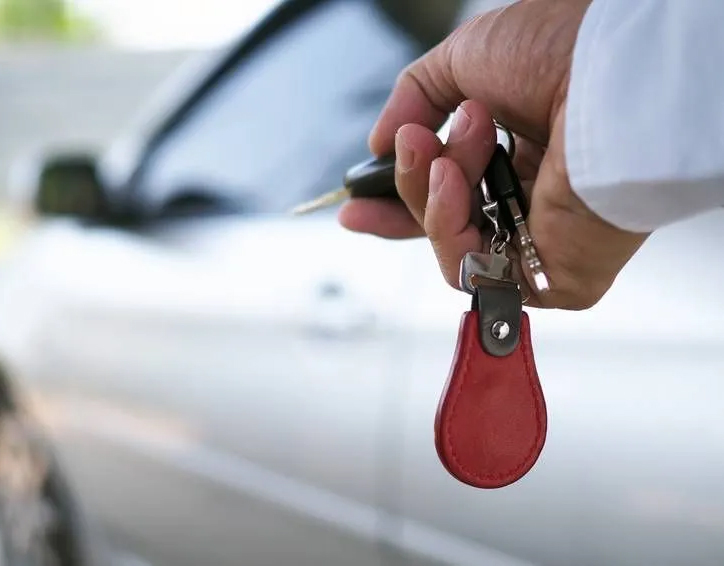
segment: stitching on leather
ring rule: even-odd
[[[521,463],[507,471],[496,474],[481,475],[462,465],[457,457],[454,446],[451,440],[451,434],[448,426],[445,434],[447,443],[450,448],[450,454],[453,461],[458,468],[473,479],[485,481],[506,479],[516,473],[526,465],[539,445],[542,432],[540,399],[536,393],[536,385],[531,370],[531,363],[529,351],[531,347],[529,338],[530,328],[519,346],[523,348],[523,360],[530,390],[533,395],[536,418],[536,433],[532,444]],[[460,380],[460,385],[456,388],[450,411],[450,420],[455,419],[455,410],[460,393],[467,379],[471,347],[468,342],[476,338],[475,333],[470,333],[465,346],[465,356],[461,365],[463,374]]]

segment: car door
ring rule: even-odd
[[[334,187],[349,165],[367,157],[366,137],[400,69],[419,54],[420,46],[371,1],[323,1],[269,38],[252,54],[229,66],[158,139],[134,181],[130,198],[145,217],[143,225],[125,229],[69,226],[55,232],[68,251],[51,275],[64,291],[63,307],[44,329],[39,344],[43,352],[42,373],[68,423],[76,424],[64,451],[91,509],[115,535],[163,561],[218,564],[343,563],[375,564],[384,559],[377,544],[389,527],[380,511],[395,499],[396,450],[399,446],[399,360],[389,363],[400,342],[399,320],[407,308],[406,248],[341,231],[332,212],[294,221],[284,214],[293,204]]]

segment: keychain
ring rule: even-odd
[[[434,428],[437,453],[445,469],[460,482],[479,488],[500,488],[515,482],[528,473],[537,460],[544,446],[547,430],[547,410],[532,351],[530,324],[520,286],[511,276],[512,264],[506,252],[513,238],[518,244],[523,259],[531,272],[534,286],[540,294],[549,290],[549,284],[525,222],[528,212],[525,195],[512,163],[515,148],[513,135],[501,126],[495,125],[507,135],[509,149],[498,143],[482,178],[473,192],[473,222],[485,235],[485,228],[493,227],[489,254],[470,250],[461,261],[460,288],[472,296],[471,309],[462,315],[456,347],[449,374],[438,404]],[[394,182],[395,157],[391,155],[363,163],[349,170],[344,180],[344,187],[296,208],[292,213],[301,214],[334,204],[348,198],[399,198]]]
[[[549,284],[526,226],[527,202],[509,156],[502,146],[498,145],[479,185],[483,213],[493,228],[489,253],[468,252],[461,261],[460,288],[473,296],[471,309],[462,316],[455,353],[448,378],[439,402],[435,423],[435,439],[438,456],[449,473],[462,482],[478,488],[500,488],[519,480],[532,468],[541,453],[547,433],[547,411],[532,349],[529,318],[522,307],[524,301],[519,284],[511,278],[512,263],[505,252],[512,238],[517,238],[522,255],[532,272],[535,286],[541,292],[549,291]]]

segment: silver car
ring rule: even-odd
[[[287,209],[336,186],[349,166],[368,157],[366,137],[399,71],[445,33],[419,19],[415,3],[350,0],[285,1],[232,46],[180,72],[115,142],[97,155],[52,155],[29,165],[14,180],[16,202],[30,204],[39,218],[2,262],[0,281],[0,421],[7,433],[0,435],[0,565],[87,564],[97,548],[101,563],[218,566],[463,564],[493,566],[724,565],[724,297],[724,272],[718,259],[724,231],[720,214],[701,216],[657,232],[627,267],[599,306],[584,312],[530,311],[536,359],[549,411],[548,439],[539,462],[520,482],[499,490],[477,490],[452,479],[438,460],[432,435],[435,412],[451,361],[460,314],[469,307],[468,296],[446,287],[426,240],[388,241],[341,230],[332,211],[290,219]],[[443,16],[427,19],[449,28]]]

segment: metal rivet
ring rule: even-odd
[[[491,332],[494,338],[498,340],[503,340],[509,335],[510,331],[510,326],[507,322],[503,321],[497,321],[493,323],[491,328]]]

